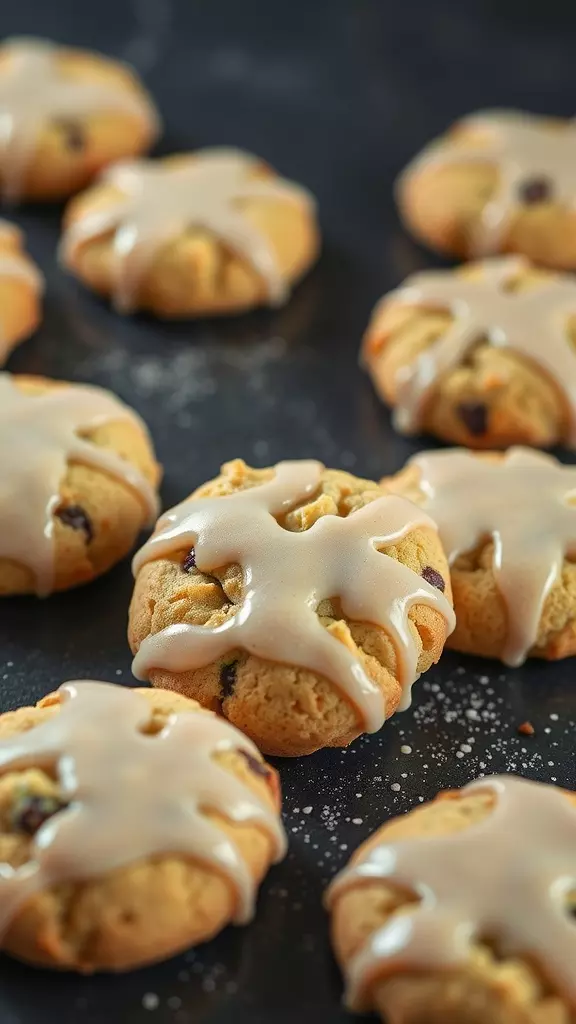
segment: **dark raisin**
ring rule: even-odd
[[[549,178],[544,176],[527,179],[519,185],[519,196],[522,202],[526,204],[534,204],[546,201],[551,198],[552,192],[552,183]]]
[[[425,566],[421,572],[421,576],[430,584],[444,593],[445,587],[445,582],[443,577],[437,570],[430,566]]]
[[[457,412],[470,434],[477,436],[485,434],[487,429],[488,413],[486,405],[480,402],[463,402],[458,405]]]
[[[93,529],[92,524],[85,510],[79,506],[75,505],[70,505],[57,509],[55,514],[64,524],[76,530],[83,530],[85,534],[87,543],[91,542],[93,538]]]
[[[271,776],[271,771],[267,765],[243,749],[237,748],[237,753],[242,756],[251,770],[257,775],[267,779]]]
[[[192,548],[183,561],[182,566],[183,571],[188,573],[195,569],[196,567],[195,550]]]
[[[43,824],[47,820],[67,805],[55,797],[23,794],[18,798],[12,810],[12,824],[16,830],[33,836]]]
[[[238,662],[235,660],[231,662],[223,664],[220,669],[221,696],[224,700],[232,695],[236,681],[236,673]]]
[[[60,118],[55,123],[64,136],[66,145],[69,150],[76,152],[83,150],[86,144],[86,136],[82,125],[78,122],[72,119]]]

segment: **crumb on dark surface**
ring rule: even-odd
[[[64,506],[56,510],[55,514],[61,521],[65,525],[70,527],[75,530],[83,530],[88,544],[93,540],[93,527],[90,519],[88,515],[82,507],[77,505]]]
[[[518,733],[522,735],[529,736],[533,736],[535,733],[535,729],[531,722],[526,721],[518,726]]]
[[[421,576],[430,584],[442,592],[445,592],[445,580],[439,572],[431,566],[425,566],[421,572]]]
[[[462,402],[457,407],[457,411],[458,415],[470,434],[474,436],[479,436],[486,433],[488,424],[488,410],[486,405],[481,402]]]

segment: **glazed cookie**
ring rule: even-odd
[[[378,1011],[384,1020],[398,1024],[572,1024],[576,1018],[576,929],[573,918],[576,896],[573,886],[576,839],[576,795],[510,775],[484,778],[458,791],[442,793],[432,802],[383,825],[358,851],[328,891],[334,946],[347,981],[347,1005],[355,1011]]]
[[[37,328],[41,317],[41,300],[44,284],[43,278],[39,270],[24,250],[24,239],[20,230],[6,221],[0,219],[0,367],[4,363],[13,349]]]
[[[151,100],[128,67],[98,54],[57,46],[47,41],[30,38],[16,38],[5,41],[0,48],[0,113],[7,126],[0,144],[0,189],[6,201],[61,198],[84,186],[106,165],[121,158],[137,155],[147,150],[159,132],[158,118]]]
[[[453,624],[448,567],[431,519],[403,498],[384,496],[377,485],[311,461],[282,462],[272,469],[253,470],[240,459],[223,466],[222,474],[160,519],[154,536],[135,558],[136,585],[130,612],[129,634],[136,677],[193,697],[228,718],[268,753],[290,756],[308,754],[321,747],[346,745],[363,731],[375,732],[398,707],[408,707],[412,682],[438,658]]]
[[[91,581],[127,554],[141,529],[155,519],[158,509],[155,487],[160,477],[147,429],[139,417],[112,394],[100,388],[50,381],[41,377],[0,375],[0,595],[36,593],[40,596]]]
[[[486,256],[503,252],[521,253],[540,264],[559,269],[575,269],[576,262],[576,121],[542,117],[511,111],[488,111],[469,116],[456,124],[444,137],[428,146],[401,175],[397,187],[398,204],[406,223],[417,236],[432,247],[464,257]]]
[[[126,970],[166,958],[216,935],[227,923],[245,924],[253,915],[257,886],[272,861],[284,855],[285,839],[279,816],[280,795],[276,773],[261,758],[255,747],[232,726],[183,697],[158,690],[132,690],[100,682],[69,682],[34,706],[0,716],[0,943],[2,950],[33,964],[83,971]]]
[[[412,276],[377,305],[363,343],[363,359],[379,394],[394,410],[394,426],[404,433],[429,432],[445,440],[476,448],[504,447],[519,442],[544,448],[561,442],[576,448],[576,283],[572,277],[538,270],[522,257],[507,257],[465,266],[455,271],[425,271]]]
[[[238,313],[262,304],[279,305],[287,299],[291,285],[308,269],[316,257],[319,243],[313,199],[304,189],[279,177],[264,164],[243,151],[218,147],[153,161],[122,164],[110,169],[98,184],[69,204],[60,255],[65,266],[97,293],[111,297],[117,311],[125,313],[144,308],[162,317],[191,317],[208,314]]]
[[[450,564],[457,625],[448,644],[459,651],[500,658],[512,667],[521,664],[529,654],[552,660],[576,654],[576,467],[563,465],[551,456],[521,448],[512,448],[504,455],[497,453],[474,454],[461,449],[418,453],[397,476],[382,482],[386,489],[410,499],[425,509],[436,523]]]

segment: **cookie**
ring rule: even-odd
[[[507,452],[475,454],[459,449],[418,453],[397,476],[381,482],[387,490],[411,499],[425,510],[436,523],[449,561],[457,625],[449,640],[449,646],[463,652],[498,658],[515,667],[531,655],[553,660],[576,654],[576,504],[576,467],[562,465],[550,455],[518,447]]]
[[[158,508],[156,491],[159,475],[147,429],[141,419],[110,392],[95,387],[51,381],[39,377],[3,375],[0,382],[0,595],[36,593],[40,596],[88,582],[111,567],[129,552],[143,526],[154,521]]]
[[[287,756],[305,755],[321,747],[346,745],[362,732],[378,730],[389,715],[410,703],[411,685],[438,658],[453,624],[448,567],[432,521],[406,499],[385,497],[376,484],[310,461],[282,462],[272,469],[254,470],[238,459],[222,467],[222,474],[160,519],[155,534],[135,558],[136,583],[130,611],[129,633],[136,677],[192,697],[228,718],[266,752]]]
[[[13,202],[25,199],[52,200],[66,196],[83,187],[106,165],[119,159],[138,155],[148,149],[160,131],[158,116],[151,100],[133,72],[125,65],[95,53],[58,46],[47,41],[31,38],[7,39],[0,47],[0,113],[7,125],[0,144],[0,191],[5,201]]]
[[[415,235],[433,248],[463,257],[487,256],[503,252],[522,253],[537,263],[556,269],[575,269],[576,263],[576,122],[527,114],[522,112],[493,110],[470,115],[457,123],[447,134],[429,145],[404,171],[397,184],[398,205],[405,222]]]
[[[20,230],[12,224],[0,219],[0,366],[4,364],[10,353],[19,343],[33,333],[39,324],[41,317],[41,300],[44,284],[42,275],[24,249],[24,238]]]
[[[573,920],[576,898],[573,887],[576,829],[576,794],[509,775],[483,778],[461,790],[441,793],[434,801],[383,825],[354,855],[348,867],[333,882],[328,892],[334,946],[347,982],[347,1005],[354,1011],[378,1011],[384,1021],[407,1024],[571,1024],[576,1003],[576,931]]]
[[[468,265],[455,271],[426,271],[413,275],[377,305],[364,340],[363,361],[381,398],[394,409],[394,425],[403,433],[427,432],[448,441],[474,448],[496,448],[522,443],[544,448],[560,443],[576,448],[576,281],[570,276],[538,270],[522,257],[506,257]]]
[[[185,698],[158,690],[135,691],[103,682],[69,682],[34,706],[0,716],[0,943],[2,950],[32,964],[90,972],[98,970],[125,970],[163,959],[215,936],[227,923],[245,924],[253,915],[257,887],[271,862],[284,854],[285,840],[279,816],[280,797],[276,773],[263,761],[255,747],[233,727]],[[9,872],[32,864],[34,870]]]
[[[99,183],[68,205],[60,256],[64,265],[94,292],[111,298],[118,312],[127,313],[142,308],[162,317],[192,317],[201,315],[238,313],[260,305],[278,305],[286,301],[291,285],[302,276],[317,256],[319,241],[312,196],[302,188],[281,178],[259,160],[237,149],[216,148],[149,161],[120,164],[107,171]]]

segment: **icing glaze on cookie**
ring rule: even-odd
[[[570,121],[563,125],[551,124],[548,118],[513,111],[488,111],[468,116],[457,126],[475,132],[474,141],[450,134],[426,147],[402,174],[398,182],[401,188],[428,166],[489,163],[498,167],[499,177],[495,192],[483,209],[479,224],[470,240],[470,250],[473,255],[484,256],[500,251],[514,216],[525,202],[531,186],[538,182],[541,201],[550,201],[571,208],[576,204],[576,122]]]
[[[115,281],[114,304],[120,312],[129,312],[134,308],[141,283],[159,249],[188,229],[204,228],[251,264],[264,281],[270,304],[278,304],[286,298],[287,286],[278,266],[274,251],[266,238],[242,212],[242,202],[252,199],[313,204],[313,199],[306,190],[279,177],[261,178],[253,175],[259,161],[242,151],[224,148],[207,149],[178,160],[173,166],[151,161],[137,161],[118,164],[106,171],[102,180],[117,189],[118,196],[100,209],[87,211],[71,224],[63,239],[62,256],[66,264],[73,262],[75,253],[83,244],[109,232],[114,232]]]
[[[416,432],[421,427],[426,405],[440,378],[462,364],[471,348],[481,340],[497,347],[509,349],[541,368],[555,384],[564,397],[567,406],[569,443],[576,448],[576,354],[568,336],[567,320],[576,314],[576,281],[567,275],[555,275],[536,283],[529,288],[516,290],[511,285],[530,265],[521,257],[509,257],[485,262],[479,266],[480,275],[472,279],[451,271],[424,271],[409,277],[401,288],[385,297],[375,312],[375,320],[390,302],[431,309],[446,310],[455,321],[408,366],[402,368],[397,375],[395,426],[404,433]]]
[[[44,280],[41,273],[21,249],[22,241],[22,234],[17,227],[4,220],[0,219],[0,278],[16,278],[26,282],[35,293],[42,293],[44,286]],[[3,363],[11,347],[3,336],[2,325],[2,311],[0,308],[0,364]]]
[[[61,501],[59,489],[69,463],[77,462],[98,469],[120,480],[138,494],[151,522],[156,517],[158,508],[154,489],[133,465],[114,452],[83,439],[81,435],[107,422],[130,419],[146,429],[139,417],[112,394],[92,386],[67,385],[32,394],[23,391],[9,374],[0,374],[0,557],[27,566],[35,576],[37,594],[42,597],[51,591],[54,573],[53,538],[53,516]]]
[[[237,749],[260,761],[256,747],[232,726],[207,711],[173,713],[161,732],[153,736],[145,731],[151,720],[151,706],[142,695],[119,686],[91,681],[73,681],[61,686],[62,707],[53,717],[30,730],[0,741],[0,772],[7,772],[37,766],[55,772],[66,808],[49,818],[35,834],[27,864],[15,869],[4,863],[0,866],[0,933],[5,930],[20,907],[34,894],[60,884],[97,877],[144,858],[165,855],[185,855],[215,867],[231,881],[236,897],[234,920],[242,924],[252,917],[256,886],[238,846],[205,812],[214,811],[232,822],[257,825],[270,836],[277,860],[285,854],[285,839],[278,815],[259,796],[216,761],[214,754]]]
[[[475,455],[464,449],[423,452],[409,460],[420,471],[419,486],[425,496],[424,507],[436,523],[449,563],[453,564],[459,556],[473,550],[487,538],[494,542],[493,569],[496,583],[507,607],[508,631],[502,660],[513,667],[523,662],[536,642],[544,602],[551,589],[561,577],[564,558],[576,556],[576,467],[563,465],[549,455],[526,448],[513,447],[502,457],[488,458]]]
[[[525,957],[537,963],[549,983],[576,1010],[576,927],[568,906],[568,894],[574,887],[576,851],[576,809],[558,789],[511,776],[492,776],[463,788],[463,796],[483,790],[495,794],[495,806],[484,820],[456,833],[386,842],[386,838],[338,876],[329,890],[328,901],[331,906],[344,892],[378,880],[421,897],[419,903],[402,914],[393,914],[383,928],[377,929],[347,966],[347,1004],[355,1011],[370,1009],[370,988],[375,981],[406,971],[443,971],[462,966],[469,960],[472,944],[488,938],[505,957]]]
[[[41,130],[48,124],[66,118],[81,118],[97,112],[124,111],[142,119],[154,132],[157,127],[157,115],[151,103],[143,94],[117,84],[85,79],[62,69],[59,58],[69,52],[66,48],[58,47],[45,40],[30,38],[16,38],[5,41],[0,50],[2,61],[0,72],[0,165],[2,169],[3,199],[17,201],[22,190],[26,172],[33,158]]]
[[[418,527],[433,526],[432,521],[410,502],[396,496],[384,496],[343,518],[331,515],[320,517],[308,531],[290,532],[276,521],[297,504],[309,500],[318,490],[322,465],[313,461],[280,462],[271,481],[235,494],[212,498],[190,498],[162,517],[156,533],[134,559],[135,573],[147,562],[194,546],[196,568],[206,572],[231,564],[240,564],[244,575],[244,595],[235,615],[215,629],[182,623],[145,638],[134,660],[134,675],[145,680],[155,668],[179,673],[206,666],[237,647],[274,662],[301,666],[332,681],[358,710],[367,731],[380,729],[386,714],[381,690],[367,675],[358,657],[323,627],[315,611],[323,599],[339,598],[344,615],[353,621],[374,623],[387,631],[396,648],[404,708],[410,704],[410,689],[417,676],[418,649],[409,625],[408,612],[418,602],[437,609],[445,618],[448,633],[454,628],[454,614],[444,595],[411,569],[375,548],[394,544]]]

